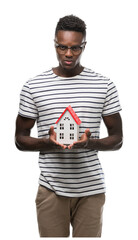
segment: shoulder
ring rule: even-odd
[[[109,80],[110,82],[110,78],[106,76],[102,75],[102,74],[92,70],[93,69],[87,68],[85,67],[83,71],[83,75],[86,75],[95,79],[96,80],[104,80],[108,82]]]
[[[29,79],[26,83],[26,84],[31,85],[32,84],[36,84],[46,79],[48,79],[53,76],[54,78],[54,75],[51,67],[49,70],[42,72],[42,73],[35,76]]]

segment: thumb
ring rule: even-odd
[[[87,129],[86,128],[85,133],[88,138],[91,136],[91,133],[89,129]]]
[[[54,127],[52,125],[49,130],[49,135],[52,135],[54,132]]]

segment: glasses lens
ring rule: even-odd
[[[77,55],[81,53],[83,46],[81,46],[85,43],[80,44],[82,45],[78,45],[70,47],[64,45],[58,44],[56,46],[57,50],[59,54],[65,54],[68,50],[69,48],[75,56],[76,55]]]
[[[59,54],[63,54],[67,52],[68,51],[68,47],[64,46],[58,46],[57,49]],[[75,55],[78,55],[81,51],[81,47],[77,46],[79,47],[72,47],[70,48],[71,52]]]
[[[59,45],[58,48],[59,50],[64,52],[67,51],[68,47],[63,45]]]
[[[72,46],[71,49],[73,52],[78,54],[79,52],[80,54],[81,48],[80,46],[79,46]]]

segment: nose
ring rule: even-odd
[[[65,56],[68,57],[72,57],[73,56],[72,52],[70,48],[68,48],[66,53]]]

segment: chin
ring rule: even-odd
[[[73,66],[68,66],[62,65],[62,68],[67,71],[73,70],[75,67]]]
[[[71,65],[66,64],[62,64],[62,67],[67,70],[71,70],[76,68],[76,65],[71,64]]]
[[[66,69],[64,70],[72,70],[76,67],[66,66],[62,68]]]

